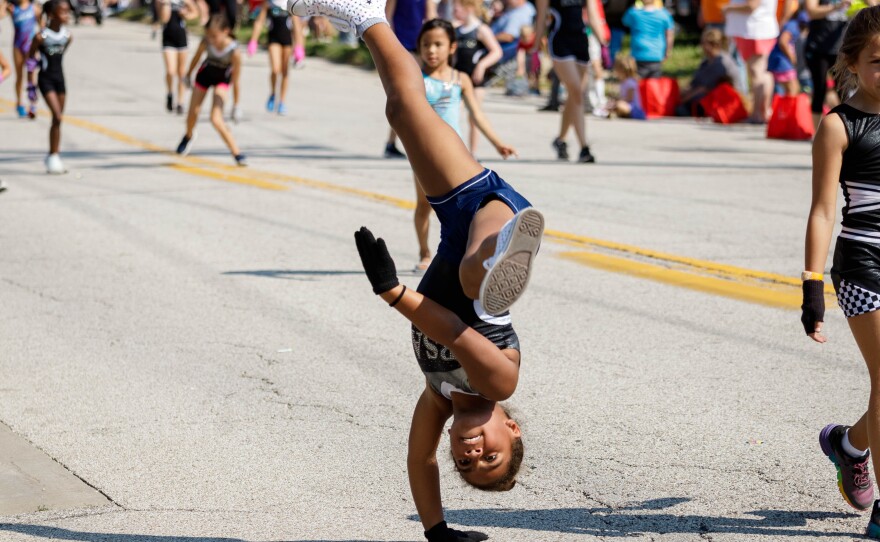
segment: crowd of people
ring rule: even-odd
[[[451,417],[450,446],[455,468],[466,482],[481,490],[506,491],[514,487],[525,450],[522,429],[500,402],[510,397],[517,387],[521,354],[508,309],[525,292],[544,229],[544,216],[497,174],[475,161],[476,132],[484,135],[503,158],[518,153],[495,132],[481,107],[481,90],[498,80],[532,79],[525,92],[538,90],[540,51],[547,47],[556,89],[567,92],[553,146],[559,159],[568,159],[566,135],[574,129],[581,163],[595,162],[586,137],[585,111],[639,120],[647,119],[642,81],[661,78],[675,41],[677,23],[659,0],[638,3],[591,0],[495,0],[390,0],[265,0],[255,3],[255,26],[245,48],[234,37],[241,11],[235,0],[159,0],[155,14],[161,26],[167,112],[186,113],[185,133],[176,150],[184,156],[192,150],[200,108],[211,93],[210,120],[240,167],[248,164],[223,115],[231,93],[233,119],[237,118],[242,54],[256,54],[263,27],[267,25],[270,62],[268,112],[284,116],[289,64],[302,62],[304,28],[324,29],[322,20],[365,41],[384,87],[390,132],[384,155],[406,157],[412,167],[418,201],[414,218],[419,247],[418,271],[425,274],[416,292],[398,283],[396,267],[384,243],[365,227],[355,232],[355,243],[373,292],[412,323],[412,345],[426,383],[413,414],[407,465],[414,502],[429,542],[458,542],[476,537],[451,529],[444,520],[436,452],[445,425]],[[700,12],[702,61],[683,93],[677,111],[680,115],[705,115],[703,97],[724,83],[747,86],[753,123],[767,122],[774,93],[790,96],[809,89],[818,130],[813,151],[813,202],[808,224],[801,321],[808,337],[823,343],[824,268],[835,219],[837,188],[842,183],[847,203],[831,274],[840,304],[865,357],[873,390],[867,412],[852,426],[829,424],[819,434],[820,447],[837,469],[838,488],[847,503],[860,510],[873,509],[866,534],[880,540],[880,501],[875,501],[869,469],[871,443],[880,433],[880,354],[880,153],[880,100],[877,64],[880,60],[880,8],[848,0],[716,0],[703,0]],[[38,88],[52,114],[46,168],[51,174],[65,171],[59,153],[66,89],[62,60],[72,41],[68,0],[20,1],[0,7],[12,16],[15,32],[12,64],[0,54],[0,82],[14,73],[17,115],[34,118]],[[186,20],[202,19],[205,33],[189,63]],[[427,239],[431,209],[441,223],[441,243],[432,256]],[[469,146],[459,124],[463,104],[470,115]],[[600,83],[610,76],[617,84],[615,96],[606,96]],[[558,105],[562,98],[551,95],[549,106]],[[622,48],[627,31],[631,49]],[[819,123],[826,106],[832,113]]]

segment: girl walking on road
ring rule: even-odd
[[[67,172],[59,155],[62,122],[66,99],[66,83],[62,66],[63,56],[72,42],[72,37],[66,25],[69,21],[69,4],[64,0],[49,0],[44,6],[44,10],[48,17],[48,24],[35,36],[27,57],[35,61],[38,52],[40,56],[40,68],[38,80],[38,86],[51,112],[52,118],[49,137],[49,153],[45,161],[47,172],[53,174],[61,174]]]
[[[415,61],[398,40],[385,19],[384,0],[288,0],[293,15],[326,15],[341,30],[356,29],[369,48],[387,95],[386,115],[405,147],[409,161],[442,224],[439,250],[416,292],[398,283],[395,266],[382,239],[377,239],[364,227],[354,234],[358,250],[373,291],[413,323],[412,342],[427,384],[417,403],[410,430],[407,462],[411,491],[429,542],[457,542],[462,534],[446,526],[441,500],[437,448],[447,420],[453,418],[449,431],[452,457],[459,473],[470,485],[487,490],[512,489],[524,453],[520,428],[498,403],[512,396],[518,380],[520,357],[518,341],[506,309],[523,294],[543,231],[543,216],[495,173],[476,162],[455,130],[442,120],[428,103],[423,75]]]
[[[567,91],[568,97],[563,109],[559,134],[552,144],[559,160],[568,160],[569,156],[565,140],[570,128],[574,129],[580,148],[578,163],[592,163],[596,161],[587,143],[584,113],[584,96],[588,86],[590,61],[589,46],[583,14],[585,4],[592,30],[601,45],[605,45],[603,38],[604,34],[596,0],[537,0],[536,38],[531,52],[537,52],[547,29],[548,15],[553,17],[553,27],[549,30],[548,45],[554,71]]]
[[[838,183],[842,186],[845,199],[841,232],[836,242],[831,275],[838,301],[866,363],[871,387],[867,411],[852,427],[830,423],[819,434],[821,449],[836,467],[839,490],[847,503],[859,510],[873,508],[866,532],[869,537],[880,539],[880,501],[874,501],[874,489],[869,472],[870,449],[880,448],[880,300],[880,94],[877,89],[880,79],[876,64],[880,58],[880,7],[870,7],[858,12],[846,32],[834,71],[844,96],[849,89],[857,91],[846,102],[836,107],[821,121],[813,146],[813,199],[807,228],[802,322],[809,337],[822,344],[827,340],[822,333],[824,314],[824,290],[823,273],[834,224]],[[873,460],[875,471],[880,467],[876,454]]]
[[[247,166],[246,156],[241,152],[223,117],[224,103],[228,96],[230,83],[239,77],[241,62],[241,55],[236,42],[231,35],[231,28],[229,20],[224,14],[217,14],[212,16],[207,25],[205,35],[191,63],[186,78],[188,82],[203,55],[207,55],[196,76],[187,118],[186,132],[177,149],[177,154],[188,155],[196,136],[195,129],[202,103],[209,90],[213,88],[213,100],[210,118],[213,125],[228,147],[238,166]]]
[[[6,4],[6,8],[11,15],[14,29],[13,52],[13,59],[16,79],[15,83],[16,105],[17,114],[21,118],[28,117],[35,118],[37,97],[34,82],[35,61],[27,62],[33,39],[36,35],[40,25],[41,7],[29,0],[21,0],[15,4]],[[27,90],[29,107],[26,110],[22,97],[25,75],[28,81]]]
[[[516,150],[502,142],[494,131],[483,113],[475,93],[474,84],[468,75],[452,68],[450,63],[456,52],[456,36],[455,31],[449,22],[439,19],[434,19],[424,24],[419,34],[417,50],[422,62],[422,73],[428,102],[437,114],[461,137],[461,132],[459,124],[462,101],[467,107],[471,121],[487,138],[495,147],[499,154],[505,159],[516,154]],[[416,267],[416,272],[425,272],[430,265],[431,257],[428,239],[430,222],[431,206],[426,197],[418,178],[415,178],[416,208],[414,215],[414,223],[418,239],[420,260]]]
[[[268,50],[270,62],[270,84],[271,90],[266,106],[267,111],[271,113],[276,111],[280,115],[286,115],[287,109],[285,103],[288,87],[288,76],[293,43],[294,22],[286,9],[286,0],[266,0],[254,24],[252,33],[248,46],[248,55],[253,56],[257,49],[257,42],[267,19],[269,20],[268,41]]]
[[[198,18],[199,12],[196,4],[191,0],[161,0],[157,8],[158,18],[163,23],[162,38],[163,57],[166,71],[165,77],[166,89],[166,111],[171,112],[175,109],[174,102],[174,79],[177,78],[177,103],[176,108],[177,114],[181,115],[185,112],[183,106],[185,91],[184,77],[186,73],[188,46],[186,27],[186,21]]]

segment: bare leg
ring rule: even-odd
[[[177,53],[171,50],[163,50],[163,55],[166,71],[165,75],[166,91],[167,94],[173,94],[173,83],[175,75],[179,73],[179,69]]]
[[[747,60],[747,64],[751,86],[753,105],[752,120],[758,122],[765,122],[767,118],[767,112],[770,106],[770,101],[772,97],[772,77],[767,70],[767,63],[768,57],[765,55],[756,55]]]
[[[22,98],[23,86],[24,80],[23,76],[25,69],[25,55],[17,47],[13,47],[13,54],[15,78],[15,87],[16,105],[19,106],[23,105]]]
[[[49,154],[57,154],[60,148],[61,126],[66,95],[51,91],[43,96],[52,114],[52,118],[49,136]]]
[[[402,46],[387,24],[376,24],[366,31],[363,38],[369,48],[386,93],[386,115],[392,128],[400,138],[405,148],[412,168],[427,196],[439,196],[448,192],[481,172],[483,168],[474,159],[457,133],[436,114],[427,101],[421,71],[413,58]]]
[[[866,363],[869,374],[871,385],[868,410],[849,432],[850,442],[858,449],[880,449],[880,312],[876,311],[848,319],[850,327]],[[872,460],[875,473],[880,471],[880,454],[872,454]]]
[[[177,89],[178,92],[177,97],[177,104],[181,106],[184,101],[186,87],[184,83],[184,79],[186,75],[187,63],[187,58],[188,54],[186,50],[182,50],[177,52],[177,78],[178,82]]]
[[[288,90],[290,61],[292,51],[292,47],[288,46],[281,47],[281,77],[279,97],[279,101],[284,104]]]
[[[475,214],[470,227],[467,248],[459,269],[459,277],[464,292],[470,299],[477,299],[479,295],[479,290],[486,272],[483,266],[483,262],[495,253],[498,233],[507,222],[515,215],[508,205],[495,199],[487,204]]]
[[[271,94],[275,96],[278,83],[278,77],[281,71],[281,65],[282,61],[281,57],[282,49],[281,45],[277,43],[272,43],[268,45],[268,50],[270,62],[270,78]]]
[[[186,137],[192,138],[202,103],[206,95],[206,90],[202,89],[198,87],[194,87],[192,93],[187,117],[186,128]]]
[[[419,248],[419,268],[427,269],[427,265],[430,264],[431,255],[428,242],[430,224],[431,208],[421,187],[418,178],[414,177],[416,194],[416,208],[414,214],[414,222]]]
[[[584,112],[584,93],[588,84],[588,71],[586,66],[581,66],[572,61],[554,61],[553,66],[558,78],[567,91],[568,97],[564,106],[559,138],[564,139],[570,126],[574,128],[580,147],[587,146]]]
[[[239,155],[240,151],[233,137],[231,132],[226,125],[223,118],[223,109],[224,101],[229,90],[224,87],[214,87],[214,92],[211,116],[211,120],[212,124],[228,147],[233,156]]]

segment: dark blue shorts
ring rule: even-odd
[[[471,222],[478,210],[487,202],[496,199],[505,203],[516,213],[533,205],[490,169],[485,168],[483,172],[457,187],[445,195],[427,198],[438,217],[441,224],[441,240],[436,254],[454,262],[460,262],[466,250]]]

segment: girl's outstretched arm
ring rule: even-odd
[[[462,321],[456,314],[414,290],[399,285],[394,264],[382,239],[376,239],[368,229],[362,227],[355,235],[357,247],[364,267],[375,293],[404,316],[432,340],[448,348],[466,372],[472,388],[489,400],[502,401],[510,397],[516,389],[519,372],[519,354],[510,357],[488,339]]]
[[[493,145],[502,157],[507,158],[511,156],[517,156],[517,152],[514,148],[503,143],[492,128],[488,120],[483,113],[474,93],[473,83],[467,75],[459,72],[463,98],[466,106],[474,123]]]
[[[848,144],[848,140],[845,127],[841,118],[835,114],[828,114],[821,122],[813,144],[812,202],[807,225],[805,249],[805,270],[820,274],[824,272],[833,230],[835,225],[837,193],[843,153]],[[822,321],[815,322],[815,330],[807,330],[808,335],[819,343],[827,341],[820,333]]]
[[[440,480],[436,452],[445,422],[451,415],[451,407],[442,408],[427,384],[416,405],[410,429],[408,445],[407,468],[410,487],[421,522],[426,530],[444,520],[441,498]]]

